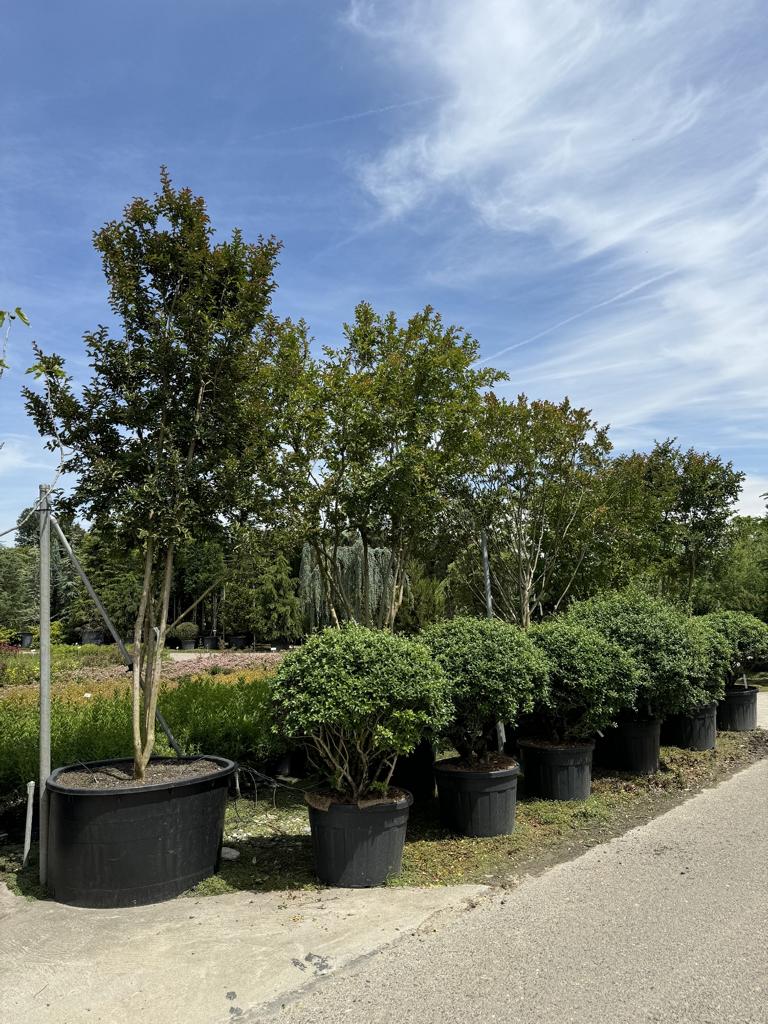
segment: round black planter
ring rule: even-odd
[[[614,728],[607,730],[604,737],[596,742],[595,761],[604,767],[639,775],[648,775],[656,773],[659,767],[661,719],[629,719],[621,722]]]
[[[379,885],[400,872],[409,811],[414,798],[408,793],[401,799],[359,807],[355,804],[332,803],[325,811],[309,804],[309,816],[315,869],[319,879],[328,886],[361,888]]]
[[[104,635],[103,631],[94,629],[83,629],[81,639],[82,644],[97,645],[102,645],[104,642]]]
[[[736,688],[726,690],[724,698],[717,706],[717,728],[726,731],[750,731],[757,728],[757,701],[758,687],[750,686],[746,688]]]
[[[433,799],[435,795],[435,778],[434,774],[435,754],[432,744],[423,739],[417,746],[412,754],[398,757],[390,785],[409,791],[413,796],[415,801],[419,803]]]
[[[446,827],[460,834],[473,837],[485,837],[510,834],[514,829],[517,787],[517,781],[520,769],[518,764],[503,769],[482,771],[466,770],[448,767],[456,763],[455,759],[437,762],[435,769],[441,817]]]
[[[667,718],[663,723],[661,737],[663,743],[669,745],[691,750],[705,750],[714,749],[716,744],[716,722],[717,704],[713,703],[701,708],[695,715],[678,715]]]
[[[591,789],[591,771],[594,742],[588,741],[576,744],[550,745],[531,740],[519,740],[526,795],[551,800],[584,800],[589,797]]]
[[[245,648],[247,641],[247,636],[238,634],[229,637],[229,646],[234,649],[241,650]]]
[[[191,651],[195,649],[196,639],[183,639],[179,641],[181,651]]]
[[[218,646],[218,640],[216,636],[211,635],[207,635],[202,638],[202,644],[205,649],[216,649]]]
[[[82,764],[56,769],[46,782],[49,795],[48,888],[51,896],[60,902],[74,906],[111,908],[150,904],[174,897],[216,872],[220,851],[229,781],[237,766],[226,758],[210,757],[222,769],[214,773],[166,783],[107,790],[74,789],[56,781],[63,772],[82,768]],[[132,764],[126,759],[90,763],[89,767]]]

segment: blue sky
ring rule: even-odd
[[[666,436],[724,455],[748,474],[741,508],[758,515],[768,483],[768,287],[768,79],[764,71],[768,7],[752,0],[644,3],[640,0],[246,0],[71,0],[66,4],[23,5],[5,0],[0,122],[0,307],[22,305],[33,323],[29,330],[15,324],[9,340],[11,369],[0,382],[0,529],[33,499],[52,466],[17,398],[32,339],[66,355],[76,378],[86,374],[81,334],[108,319],[103,278],[90,240],[93,230],[118,215],[130,196],[152,194],[163,162],[176,181],[205,196],[217,231],[274,234],[284,241],[276,309],[307,319],[318,342],[334,343],[358,299],[406,316],[428,302],[476,336],[485,360],[510,372],[506,393],[558,399],[566,394],[610,425],[616,446],[643,448]]]

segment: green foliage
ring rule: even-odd
[[[122,659],[116,645],[76,645],[56,644],[52,646],[51,661],[51,678],[54,683],[73,681],[81,669],[122,665]],[[0,686],[26,685],[40,682],[40,663],[39,652],[13,651],[0,651]]]
[[[259,678],[250,680],[242,678],[233,683],[224,683],[204,677],[180,680],[176,687],[164,687],[160,696],[160,708],[185,753],[206,753],[225,756],[238,761],[248,761],[263,766],[269,758],[280,752],[282,748],[273,728],[270,683],[269,677],[265,675]]]
[[[721,610],[737,610],[747,612],[764,619],[768,616],[768,517],[737,516],[730,521],[722,537],[715,556],[705,575],[698,580],[693,599],[695,612],[700,613]]]
[[[575,602],[568,610],[567,619],[592,627],[615,642],[636,659],[642,670],[643,678],[637,694],[637,709],[660,717],[681,712],[689,705],[689,683],[692,667],[686,627],[686,617],[666,602],[634,587],[621,591],[602,594],[585,601]]]
[[[549,670],[549,687],[537,703],[538,716],[550,733],[545,737],[559,743],[589,739],[614,724],[619,713],[633,708],[642,678],[640,666],[621,646],[585,624],[560,616],[531,628],[532,643],[545,655]]]
[[[489,729],[498,720],[515,724],[521,715],[531,711],[536,700],[543,700],[546,694],[547,668],[545,660],[533,645],[527,634],[518,628],[497,620],[459,617],[428,627],[420,636],[437,662],[445,671],[450,682],[450,697],[455,710],[451,721],[444,731],[463,759],[471,763],[481,762],[487,749],[486,741]]]
[[[494,590],[494,605],[499,616],[527,628],[532,620],[547,611],[556,611],[586,570],[600,525],[606,514],[603,477],[611,446],[606,428],[597,426],[588,410],[574,407],[570,402],[529,401],[524,394],[511,403],[490,395],[485,400],[482,421],[482,444],[474,464],[469,463],[465,470],[464,489],[472,531],[467,570],[478,574],[480,565],[476,547],[476,534],[481,526],[486,529]]]
[[[292,463],[303,468],[303,482],[299,487],[306,539],[313,545],[332,622],[356,618],[337,574],[336,555],[346,538],[359,534],[363,546],[362,579],[367,580],[369,550],[388,549],[390,584],[380,625],[392,629],[403,601],[408,558],[416,554],[419,539],[434,529],[447,505],[454,481],[461,475],[477,441],[476,423],[482,409],[481,391],[503,377],[498,371],[477,367],[478,343],[456,326],[447,326],[430,306],[400,324],[394,312],[379,316],[367,302],[357,305],[353,322],[344,326],[345,343],[337,349],[329,349],[304,386],[305,407],[298,418],[301,432],[293,447]],[[374,623],[371,608],[364,604],[359,618],[366,626]],[[368,586],[361,587],[365,600]]]
[[[160,657],[164,645],[176,549],[185,542],[220,536],[224,522],[267,511],[272,503],[284,425],[278,405],[294,382],[282,379],[280,350],[284,336],[294,335],[269,312],[279,245],[273,238],[246,244],[240,230],[216,245],[204,200],[187,189],[176,190],[164,168],[159,192],[152,199],[134,198],[126,207],[121,220],[108,223],[93,236],[108,285],[110,310],[122,329],[115,338],[105,326],[85,335],[92,376],[85,387],[75,390],[59,356],[36,353],[48,385],[45,397],[31,386],[24,389],[27,408],[49,448],[67,451],[61,469],[73,474],[76,482],[67,508],[82,513],[103,536],[140,553],[143,579],[141,613],[144,639],[135,682],[140,708],[135,739],[135,774],[140,780],[154,744]]]
[[[411,753],[425,733],[445,727],[452,711],[446,694],[448,681],[423,644],[356,625],[322,631],[284,659],[275,676],[273,695],[274,720],[284,739],[305,741],[313,761],[332,790],[354,800],[386,790],[398,755]]]
[[[18,547],[14,548],[7,548],[0,546],[0,625],[14,632],[29,630],[38,618],[38,565],[36,552],[32,549]]]
[[[265,675],[255,679],[239,679],[234,682],[220,683],[208,678],[183,679],[175,686],[163,686],[160,695],[160,706],[185,754],[210,753],[262,765],[281,749],[272,727],[269,678]],[[94,686],[94,692],[88,698],[80,692],[54,694],[51,705],[52,761],[54,767],[76,762],[131,756],[130,691],[124,687],[107,692]],[[0,698],[0,798],[6,798],[13,791],[21,793],[27,781],[37,778],[39,713],[37,701],[28,692]]]
[[[234,546],[233,563],[227,575],[226,586],[220,608],[222,625],[227,633],[253,633],[256,638],[267,642],[278,640],[292,641],[300,638],[303,632],[300,603],[297,593],[297,584],[279,538],[251,530],[237,536]]]
[[[686,704],[682,709],[682,713],[694,714],[703,707],[722,698],[731,663],[732,651],[731,643],[713,624],[708,622],[705,617],[692,617],[686,620],[687,639],[691,663],[688,679],[689,685]]]
[[[735,611],[712,612],[700,618],[726,639],[728,646],[728,656],[727,677],[730,682],[734,682],[738,676],[748,670],[750,661],[764,662],[768,660],[768,625],[748,613]]]
[[[79,761],[97,760],[131,755],[130,695],[125,689],[112,694],[86,699],[74,700],[69,697],[53,695],[51,704],[52,765],[58,766]],[[39,710],[37,700],[21,699],[10,696],[0,700],[0,796],[5,797],[15,790],[19,795],[27,782],[38,777]]]
[[[173,632],[175,637],[181,641],[188,640],[192,640],[196,639],[199,633],[199,629],[196,623],[188,621],[184,621],[175,626]]]

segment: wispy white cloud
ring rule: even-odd
[[[768,11],[753,0],[733,0],[726,15],[717,3],[620,0],[474,0],[356,0],[347,20],[384,57],[414,71],[420,87],[445,94],[446,99],[359,169],[361,183],[389,217],[441,215],[440,201],[463,202],[506,274],[522,238],[538,238],[547,245],[532,272],[542,278],[568,273],[573,297],[539,318],[540,329],[514,335],[484,356],[511,371],[511,387],[570,395],[616,426],[625,443],[644,445],[658,435],[679,433],[688,409],[715,422],[714,437],[735,437],[749,423],[753,434],[768,426],[764,403],[768,379],[768,291],[765,286],[768,224],[768,95],[756,42],[768,29]]]

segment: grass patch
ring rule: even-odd
[[[695,752],[663,746],[660,772],[653,776],[641,777],[595,771],[592,796],[585,802],[559,802],[519,799],[514,834],[485,840],[454,836],[440,825],[435,801],[415,806],[411,812],[401,874],[388,883],[394,886],[435,886],[478,882],[496,885],[511,885],[524,873],[537,873],[662,813],[689,796],[728,777],[734,772],[768,756],[768,732],[761,730],[749,733],[718,733],[717,751]],[[259,787],[256,801],[249,796],[228,804],[224,843],[241,854],[236,861],[223,863],[219,874],[199,884],[190,894],[198,897],[238,891],[260,892],[320,888],[313,872],[307,810],[303,798],[303,788],[298,785],[278,788]],[[0,853],[0,876],[13,891],[38,898],[35,864],[20,872],[21,847],[5,847]]]

